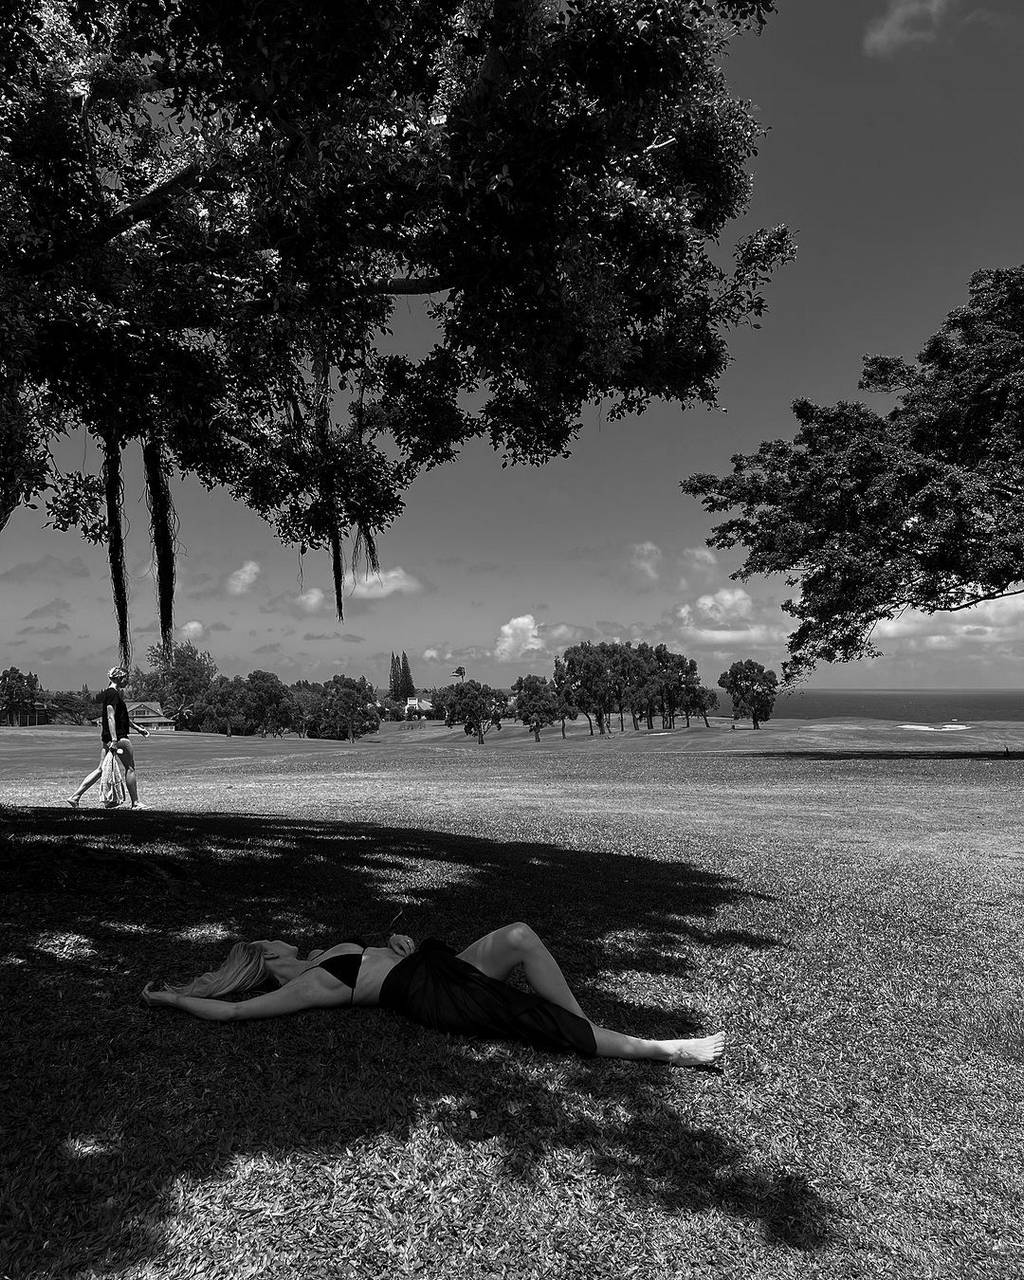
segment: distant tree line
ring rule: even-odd
[[[539,742],[541,729],[559,723],[564,739],[566,721],[585,717],[592,736],[611,734],[616,721],[624,733],[628,714],[633,730],[675,727],[678,718],[699,717],[708,728],[708,715],[719,707],[718,693],[701,683],[696,660],[649,643],[586,642],[569,647],[555,662],[551,678],[534,674],[519,677],[508,691],[471,679],[428,691],[429,715],[476,736],[480,744],[509,717],[524,723]],[[407,656],[392,657],[392,683],[382,698],[366,678],[338,674],[324,684],[300,680],[289,686],[271,672],[256,670],[245,677],[220,675],[213,657],[187,641],[153,645],[147,652],[149,669],[133,668],[125,694],[129,699],[157,703],[179,730],[241,735],[294,733],[304,737],[354,740],[379,728],[381,720],[406,718],[406,697],[416,697]],[[40,691],[38,678],[12,667],[0,674],[0,722],[17,725],[40,699],[54,718],[79,723],[99,716],[99,694]],[[751,718],[755,730],[771,717],[778,688],[776,673],[749,659],[733,663],[717,682],[731,699],[733,718]]]
[[[534,674],[521,676],[507,693],[472,679],[430,691],[435,715],[442,715],[449,726],[460,724],[482,744],[487,731],[501,728],[501,719],[513,716],[529,728],[539,742],[541,729],[559,722],[564,739],[566,721],[586,718],[591,735],[611,733],[616,718],[623,733],[627,714],[635,731],[654,729],[656,717],[663,729],[672,729],[681,715],[688,728],[695,715],[709,728],[708,716],[720,705],[717,692],[702,684],[695,659],[670,651],[664,643],[653,647],[646,642],[585,642],[569,647],[555,662],[551,678]],[[771,717],[777,692],[777,675],[752,659],[734,663],[717,681],[731,700],[734,718],[751,718],[755,729]]]
[[[149,669],[133,668],[125,694],[130,701],[146,701],[158,704],[177,729],[235,735],[280,735],[290,731],[304,737],[352,740],[376,730],[385,711],[372,684],[363,677],[337,675],[323,684],[301,680],[288,687],[273,673],[257,670],[244,677],[221,676],[211,655],[189,642],[153,645],[147,652]],[[100,690],[92,694],[86,686],[80,692],[40,690],[38,678],[12,667],[0,673],[0,723],[19,724],[38,701],[54,721],[81,724],[100,716]]]

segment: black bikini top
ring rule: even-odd
[[[353,952],[332,956],[318,962],[316,967],[324,968],[328,972],[354,991],[359,970],[366,949],[365,945],[360,953]]]

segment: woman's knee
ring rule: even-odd
[[[507,925],[504,931],[506,944],[522,951],[532,950],[540,940],[533,928],[524,922],[520,921]]]

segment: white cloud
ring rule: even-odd
[[[630,549],[630,565],[646,582],[656,582],[659,578],[659,564],[663,558],[663,554],[660,548],[652,542],[648,541],[632,545]]]
[[[197,620],[191,620],[183,625],[179,630],[184,640],[193,642],[201,638],[205,634],[205,629],[202,623]]]
[[[313,587],[304,591],[297,596],[295,602],[302,611],[309,614],[316,613],[322,607],[324,600],[324,592],[319,588]]]
[[[356,598],[363,599],[382,599],[395,593],[410,594],[422,591],[422,584],[414,577],[400,567],[396,567],[358,581],[352,574],[346,575],[345,584],[347,592]]]
[[[770,647],[774,649],[780,647],[785,640],[787,633],[785,628],[768,626],[764,624],[756,624],[749,627],[741,628],[688,627],[683,629],[683,638],[688,644],[700,647],[705,646],[743,646],[759,648]]]
[[[684,560],[694,568],[701,568],[705,570],[714,569],[717,565],[717,559],[713,551],[706,547],[685,548],[683,554]]]
[[[742,588],[723,588],[716,592],[700,596],[697,601],[697,607],[706,618],[718,623],[750,618],[752,616],[753,602],[748,593]]]
[[[545,652],[545,644],[540,635],[536,621],[531,613],[511,619],[501,626],[494,650],[494,656],[498,661],[513,662],[520,660],[528,654]]]
[[[869,56],[890,57],[906,46],[932,42],[937,38],[938,29],[943,19],[951,12],[958,0],[890,0],[886,12],[869,23],[864,36],[864,52]]]
[[[422,660],[428,662],[441,662],[441,654],[437,648],[430,647],[424,650],[422,654]]]
[[[245,594],[255,582],[261,571],[261,565],[257,562],[249,559],[241,567],[229,575],[226,581],[226,588],[229,594],[237,596]]]

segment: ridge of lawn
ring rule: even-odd
[[[161,808],[130,814],[9,804],[0,810],[3,1090],[1,1277],[327,1277],[645,1277],[1013,1277],[1024,1267],[1021,980],[1021,767],[1016,760],[886,760],[597,754],[424,752],[414,757],[356,747],[348,757],[244,756],[236,742],[235,762],[142,764],[143,796]],[[148,978],[184,979],[216,964],[236,937],[285,936],[308,948],[358,933],[380,942],[400,909],[399,931],[465,943],[498,924],[524,918],[550,943],[589,1014],[603,1024],[652,1037],[725,1027],[731,1048],[723,1074],[556,1056],[522,1047],[435,1035],[379,1010],[313,1011],[278,1021],[222,1026],[140,1006],[137,993]]]

